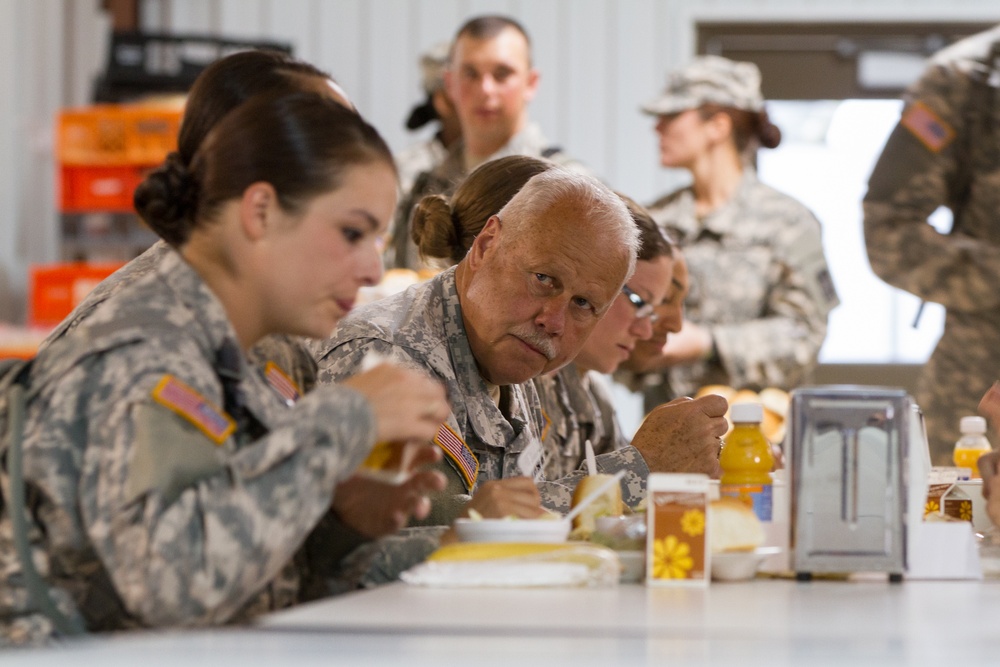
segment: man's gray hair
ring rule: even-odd
[[[530,238],[540,230],[533,227],[532,221],[554,206],[568,200],[587,212],[589,218],[600,222],[600,231],[607,235],[602,239],[601,250],[608,248],[603,243],[618,240],[628,253],[629,260],[626,281],[633,275],[640,244],[639,231],[621,197],[595,178],[556,167],[532,177],[499,212],[504,238],[512,242]]]

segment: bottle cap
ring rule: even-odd
[[[763,418],[762,404],[755,402],[744,402],[731,405],[730,412],[731,419],[735,423],[760,423]]]
[[[961,418],[960,423],[960,430],[962,433],[985,434],[987,429],[987,424],[985,418],[978,416],[966,416]]]

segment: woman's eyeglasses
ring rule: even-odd
[[[657,321],[658,316],[655,312],[655,307],[647,302],[641,297],[626,285],[622,287],[622,292],[636,309],[636,318],[640,319],[649,318],[651,323]]]

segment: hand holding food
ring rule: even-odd
[[[337,486],[334,493],[332,508],[342,521],[359,533],[372,539],[393,533],[407,525],[411,516],[422,520],[429,513],[431,504],[427,494],[442,491],[445,486],[445,478],[439,471],[419,469],[440,459],[440,449],[434,445],[410,445],[417,448],[411,460],[408,479],[400,484],[390,484],[359,475],[354,475]]]
[[[697,399],[680,398],[655,408],[645,418],[632,440],[632,444],[643,456],[651,472],[690,472],[707,474],[717,479],[720,473],[718,459],[721,443],[720,439],[727,431],[726,413],[728,405],[725,399],[716,395],[707,395]]]
[[[482,518],[499,518],[512,517],[532,519],[541,517],[546,511],[541,505],[541,496],[533,480],[527,477],[515,477],[485,482],[479,487],[466,508],[466,515],[471,517],[474,511]]]
[[[445,421],[450,413],[450,408],[444,388],[441,384],[422,372],[405,368],[390,362],[382,362],[370,370],[361,372],[341,383],[363,394],[368,400],[375,414],[377,425],[377,438],[379,442],[402,441],[429,441],[434,437],[441,423]]]

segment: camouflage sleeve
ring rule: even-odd
[[[363,396],[346,388],[319,388],[299,401],[284,420],[263,437],[250,441],[239,430],[220,443],[150,398],[152,389],[164,375],[145,372],[135,376],[120,398],[109,402],[105,414],[91,414],[91,421],[101,426],[91,434],[81,484],[81,506],[88,534],[126,608],[148,625],[200,625],[224,622],[282,571],[329,506],[334,486],[356,468],[374,442],[375,426],[371,410]],[[197,386],[199,378],[179,378]],[[198,446],[207,453],[191,458]]]
[[[359,588],[369,588],[399,580],[400,573],[422,562],[440,546],[441,535],[447,530],[447,525],[433,527],[413,527],[403,529],[397,533],[363,545],[351,552],[341,563],[339,568],[328,581],[330,593],[345,592]]]
[[[615,474],[620,470],[625,470],[625,475],[620,482],[624,504],[634,508],[646,495],[646,481],[649,475],[649,469],[640,453],[630,445],[625,448],[596,457],[597,469],[599,473]],[[571,507],[573,493],[580,480],[587,475],[586,469],[582,469],[556,480],[548,480],[537,483],[542,497],[542,505],[548,509],[565,514]]]
[[[819,223],[806,208],[794,201],[793,212],[773,248],[778,274],[767,296],[763,317],[735,323],[712,325],[711,332],[720,362],[725,368],[734,387],[755,386],[793,387],[801,383],[816,362],[827,332],[828,314],[839,302],[831,280],[823,251]]]
[[[959,173],[959,163],[973,158],[965,154],[976,142],[964,135],[967,123],[963,119],[964,108],[969,104],[970,79],[953,67],[936,66],[928,70],[912,90],[900,123],[892,132],[872,173],[864,203],[864,230],[867,251],[872,270],[887,283],[953,310],[971,312],[997,309],[1000,302],[1000,246],[959,233],[947,235],[937,232],[926,220],[937,208],[949,204],[949,190]],[[1000,223],[1000,212],[994,207],[979,212],[995,229]],[[974,191],[1000,188],[1000,174],[995,174],[993,183],[976,181]]]

